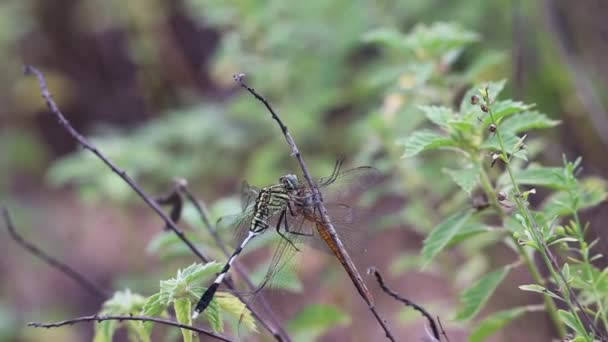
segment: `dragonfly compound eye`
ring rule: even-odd
[[[293,174],[287,174],[289,175],[282,176],[280,179],[281,182],[289,189],[297,189],[297,188],[299,184],[297,176]]]

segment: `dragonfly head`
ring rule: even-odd
[[[279,179],[282,184],[289,190],[296,190],[299,186],[299,182],[297,176],[293,174],[288,174],[283,176]]]

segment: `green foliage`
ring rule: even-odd
[[[191,308],[192,304],[189,298],[180,298],[175,300],[174,301],[174,309],[177,320],[181,323],[189,325],[192,325],[192,319]],[[192,342],[192,330],[182,329],[181,330],[184,342]],[[213,327],[214,329],[217,327]]]
[[[164,314],[172,303],[178,321],[183,324],[192,325],[192,305],[200,298],[204,290],[201,286],[208,278],[212,277],[221,270],[222,264],[211,262],[206,264],[193,264],[183,269],[178,270],[176,277],[160,282],[160,291],[150,296],[142,306],[141,315],[156,316]],[[244,326],[250,331],[257,331],[255,323],[248,309],[239,299],[227,293],[218,292],[204,312],[204,316],[214,331],[223,332],[223,314],[228,314],[234,317],[240,317]],[[148,338],[153,328],[153,323],[147,322],[142,324],[142,330]],[[192,331],[182,330],[183,339],[187,341],[192,339]]]
[[[473,87],[464,97],[458,109],[454,107],[456,90],[498,74],[505,63],[504,54],[488,51],[462,57],[465,50],[480,38],[456,23],[417,25],[407,34],[390,27],[400,27],[412,17],[423,21],[429,14],[448,13],[451,17],[486,26],[488,15],[477,15],[489,7],[496,14],[504,5],[468,1],[462,4],[445,4],[438,9],[433,3],[391,1],[374,4],[343,0],[332,2],[312,1],[289,4],[279,1],[230,1],[188,0],[186,15],[221,34],[211,69],[217,88],[232,87],[230,75],[244,70],[251,78],[250,83],[269,97],[283,116],[304,151],[320,151],[320,145],[333,147],[321,151],[319,159],[355,150],[355,143],[365,147],[355,158],[365,163],[372,161],[392,173],[391,191],[399,195],[406,194],[411,201],[393,222],[413,222],[420,233],[436,227],[426,238],[420,263],[426,266],[447,248],[466,247],[467,242],[513,233],[520,257],[532,246],[542,253],[542,242],[558,247],[578,245],[569,266],[560,270],[568,275],[586,303],[606,303],[605,271],[591,265],[593,243],[585,243],[585,226],[571,216],[606,199],[605,184],[601,179],[586,178],[578,181],[569,168],[535,166],[527,164],[529,142],[524,137],[528,130],[554,127],[558,122],[533,109],[532,105],[508,99],[497,100],[507,82],[488,83],[485,95],[493,111],[492,118],[469,100],[482,86]],[[235,179],[247,178],[254,184],[272,183],[288,158],[284,143],[266,114],[248,95],[240,93],[219,106],[214,99],[201,106],[175,110],[134,130],[111,135],[100,130],[94,141],[133,177],[154,188],[163,188],[175,175],[187,178],[195,185],[211,179],[204,186],[220,191]],[[92,32],[129,24],[131,54],[142,69],[163,57],[153,38],[163,25],[164,7],[157,4],[133,5],[123,11],[108,11],[100,0],[86,2],[78,11],[100,14],[82,22]],[[54,184],[75,183],[85,198],[132,199],[133,194],[118,178],[84,152],[64,158],[54,166],[47,178]],[[147,299],[142,312],[161,316],[172,303],[181,321],[187,321],[185,309],[202,290],[203,278],[212,276],[219,264],[185,268],[176,278],[161,282],[161,290]],[[216,332],[223,329],[222,315],[246,312],[241,302],[224,294],[215,299],[204,315]],[[486,280],[498,270],[481,279],[465,296],[465,317],[474,316],[498,284],[498,277]],[[161,232],[152,241],[148,250],[166,260],[191,254],[176,236]],[[543,205],[529,215],[523,211],[532,192],[517,193],[517,185],[542,187],[553,191]],[[221,256],[206,232],[188,234],[214,256]],[[550,90],[565,88],[555,63],[542,63],[543,68],[551,68]],[[487,198],[491,207],[478,215],[469,210],[469,200],[480,196]],[[276,283],[282,288],[297,289],[301,286],[291,268],[286,268],[286,283]],[[346,128],[341,111],[345,108],[362,119],[356,124]],[[513,225],[505,207],[515,207],[516,195],[523,196]],[[489,326],[496,327],[515,315],[516,309],[490,321]],[[0,15],[20,22],[17,10],[0,8]],[[547,90],[545,104],[558,103],[554,92]],[[499,190],[507,193],[508,199],[503,204],[494,201]],[[501,18],[494,21],[497,37],[512,30],[501,30]],[[369,104],[384,96],[382,108],[369,109]],[[490,167],[489,153],[499,154],[496,168]],[[496,124],[503,137],[487,132],[491,124]],[[379,55],[367,53],[366,47],[379,46]],[[187,209],[184,220],[199,227],[201,223],[189,217]],[[328,162],[312,160],[313,171]],[[323,46],[314,58],[310,56],[311,47]],[[16,25],[0,33],[15,36]],[[433,150],[450,151],[423,156],[422,152]],[[492,331],[481,323],[481,337]],[[493,213],[492,227],[482,220]],[[506,164],[513,169],[513,178],[503,169]],[[536,239],[535,225],[540,225],[541,239]],[[111,6],[123,9],[121,3],[113,1]],[[457,186],[464,191],[452,197]],[[227,214],[219,209],[214,218]],[[486,39],[483,52],[493,40]],[[529,82],[544,82],[533,76]],[[349,134],[334,134],[339,128]],[[147,336],[153,324],[146,324]],[[116,328],[108,325],[108,334]]]
[[[581,224],[578,217],[579,210],[598,204],[606,198],[606,184],[602,181],[589,178],[579,182],[576,176],[581,161],[569,162],[564,159],[564,167],[548,167],[527,163],[527,130],[552,127],[560,123],[539,112],[529,110],[534,106],[511,100],[497,100],[505,85],[505,80],[478,86],[468,91],[462,101],[458,113],[447,108],[424,106],[420,108],[436,129],[423,128],[415,131],[405,139],[396,139],[398,144],[406,145],[404,157],[413,157],[425,151],[449,148],[458,152],[463,158],[459,162],[464,168],[443,168],[444,172],[469,196],[473,195],[479,186],[484,193],[490,208],[513,234],[513,240],[517,245],[517,252],[529,259],[527,247],[531,247],[542,256],[551,271],[551,279],[562,288],[560,295],[538,284],[524,285],[519,289],[543,293],[547,308],[557,327],[563,331],[563,324],[559,321],[553,300],[566,301],[570,311],[561,311],[558,316],[567,321],[567,325],[586,340],[591,336],[587,332],[568,292],[563,293],[562,276],[571,287],[584,289],[577,296],[587,303],[587,310],[592,311],[597,319],[608,322],[605,299],[606,292],[599,288],[594,275],[602,273],[589,262],[598,257],[589,251],[594,244],[585,242],[585,228]],[[421,254],[427,265],[435,256],[446,248],[461,245],[467,240],[467,232],[462,231],[473,212],[462,210],[447,218],[432,231],[425,240]],[[489,273],[478,280],[476,284],[462,293],[463,306],[456,316],[456,320],[466,321],[472,319],[481,309],[508,272],[509,266]],[[514,309],[490,317],[477,328],[472,339],[481,340],[521,314],[521,310]],[[572,264],[568,263],[556,270],[548,247],[555,245],[567,247],[572,243],[577,243],[579,248],[572,249],[578,274],[574,274]],[[534,188],[521,192],[521,186],[534,186],[554,190],[540,211],[534,211],[529,205],[527,198],[537,193]],[[483,224],[471,230],[471,236],[484,236]],[[517,210],[511,219],[503,207],[514,206]],[[568,225],[559,226],[560,218],[574,216]],[[536,267],[528,261],[527,265],[534,276],[538,274]],[[491,170],[496,163],[504,166],[504,171]],[[492,186],[491,175],[497,178],[496,188]],[[544,285],[544,280],[536,276],[535,281]],[[593,183],[595,187],[583,187],[587,183]],[[490,156],[492,160],[484,159],[483,155]]]
[[[522,316],[528,309],[525,307],[518,307],[510,309],[496,312],[483,319],[471,334],[469,338],[469,342],[482,342],[514,320]]]
[[[336,308],[328,305],[314,304],[316,305],[309,305],[301,311],[292,319],[288,322],[288,330],[294,334],[294,341],[309,341],[318,339],[322,335],[330,329],[336,326],[343,325],[348,325],[351,321],[350,316]]]
[[[466,321],[474,318],[483,307],[491,296],[500,283],[501,283],[509,272],[511,268],[509,265],[489,273],[480,278],[473,286],[466,290],[461,295],[461,300],[463,305],[459,312],[455,315],[455,320]]]
[[[108,300],[104,303],[99,315],[137,315],[141,311],[147,301],[143,296],[133,293],[128,289],[125,290],[114,293],[113,297]],[[115,320],[107,320],[95,325],[95,331],[94,342],[112,342],[114,333],[122,325],[126,326],[130,336],[134,336],[135,340],[145,342],[150,341],[149,337],[142,328],[141,323],[133,321],[126,321],[122,323]]]
[[[468,211],[459,212],[451,216],[437,226],[425,240],[423,249],[421,253],[424,259],[424,265],[428,265],[433,258],[447,246],[450,241],[454,238],[459,231],[471,217],[472,211],[468,210]]]

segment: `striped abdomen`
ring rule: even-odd
[[[193,319],[203,312],[210,303],[219,287],[234,261],[241,252],[248,242],[258,235],[262,234],[269,226],[269,221],[272,215],[277,212],[284,209],[287,205],[289,198],[287,191],[283,185],[274,185],[261,189],[255,203],[254,213],[248,235],[234,252],[225,265],[212,285],[207,288],[194,309]]]

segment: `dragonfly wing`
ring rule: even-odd
[[[329,176],[318,179],[317,183],[322,192],[325,201],[330,202],[336,202],[358,196],[371,187],[378,183],[381,179],[381,172],[375,168],[368,166],[363,166],[336,172]]]
[[[242,182],[241,187],[241,206],[244,213],[255,201],[255,199],[259,193],[259,188],[252,186],[251,186],[246,180]]]

